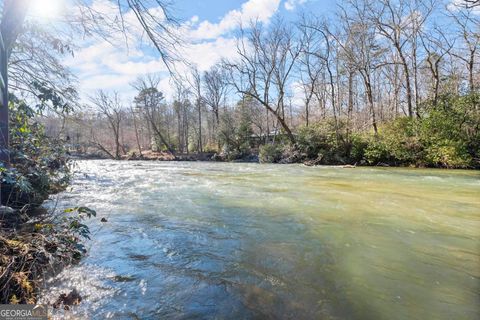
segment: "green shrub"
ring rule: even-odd
[[[305,153],[308,158],[316,158],[320,154],[324,155],[328,153],[333,153],[337,149],[337,145],[334,126],[328,122],[319,122],[313,124],[309,126],[304,126],[299,129],[297,139],[297,144],[298,148],[301,152]]]
[[[478,95],[456,96],[449,95],[440,97],[437,106],[429,104],[425,106],[426,112],[420,130],[420,134],[426,149],[426,153],[425,160],[427,164],[433,166],[456,167],[464,167],[479,166],[480,148],[480,110],[478,107]]]
[[[282,153],[282,148],[280,145],[272,144],[268,144],[260,146],[259,153],[259,161],[262,163],[273,163],[277,162],[281,159]]]
[[[35,112],[23,102],[13,98],[10,104],[10,150],[11,166],[0,164],[0,176],[2,205],[6,205],[16,208],[21,208],[26,205],[35,206],[40,204],[51,194],[62,190],[67,186],[70,179],[70,172],[67,163],[67,156],[62,144],[47,137],[42,126],[34,121]]]
[[[427,165],[434,166],[438,166],[450,168],[465,168],[470,166],[472,161],[471,157],[468,153],[464,144],[460,141],[449,140],[445,140],[440,144],[436,144],[430,145],[427,149],[425,158]]]
[[[349,157],[351,162],[356,163],[361,161],[365,159],[365,153],[368,146],[368,140],[364,137],[361,135],[356,134],[352,134],[350,137],[350,146]]]
[[[364,155],[365,159],[369,164],[388,163],[392,160],[387,146],[385,142],[380,135],[376,137],[372,137],[369,141],[367,147],[365,148]]]
[[[343,121],[338,121],[336,125],[333,119],[328,119],[313,124],[308,127],[304,126],[299,129],[297,139],[297,145],[300,152],[304,154],[309,159],[315,159],[322,156],[322,164],[332,164],[345,163],[355,161],[351,154],[353,146],[351,139],[347,136],[347,124]],[[358,144],[354,147],[359,147],[354,151],[357,152],[356,157],[357,158],[359,153],[364,153],[359,150],[366,148]],[[360,159],[355,159],[359,161]]]
[[[419,124],[417,119],[406,118],[399,118],[390,122],[380,126],[378,134],[369,138],[368,145],[365,150],[365,159],[369,164],[385,163],[394,165],[407,164],[418,164],[423,157],[424,147],[418,133],[418,128]]]
[[[474,94],[467,96],[441,96],[436,105],[428,101],[421,106],[424,111],[420,119],[403,117],[384,124],[379,129],[379,135],[368,138],[368,145],[365,150],[364,156],[366,161],[372,165],[381,162],[396,165],[407,165],[457,168],[480,167],[480,110],[476,107],[478,100]]]

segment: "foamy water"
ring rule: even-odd
[[[62,292],[76,288],[83,297],[82,303],[70,311],[57,311],[56,318],[171,319],[248,319],[261,318],[284,319],[478,319],[480,311],[480,173],[472,171],[420,170],[411,169],[308,167],[297,165],[267,165],[227,163],[80,161],[72,190],[60,195],[58,206],[63,207],[86,205],[96,210],[99,216],[88,223],[92,232],[89,255],[78,265],[67,269],[48,282],[41,301],[52,301]],[[106,217],[109,221],[102,225],[100,217]]]

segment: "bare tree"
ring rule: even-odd
[[[121,123],[124,117],[123,110],[118,93],[114,92],[111,96],[100,89],[95,96],[90,98],[91,101],[106,118],[114,138],[114,150],[113,158],[120,159],[123,148],[120,141],[120,135]],[[103,146],[97,141],[96,143],[104,152],[108,149]],[[106,152],[111,156],[112,156],[112,153]]]
[[[190,103],[188,100],[188,96],[189,92],[186,88],[184,83],[178,78],[174,79],[175,93],[175,100],[173,103],[174,112],[175,112],[177,120],[177,142],[179,150],[183,152],[189,153],[189,120],[190,122],[189,109]]]
[[[195,100],[195,104],[197,111],[197,118],[198,122],[197,123],[198,127],[197,148],[197,152],[203,152],[202,121],[202,107],[204,103],[204,100],[202,86],[202,78],[200,73],[197,67],[193,66],[190,70],[190,74],[187,78],[192,90]]]
[[[91,2],[87,0],[75,0],[73,3],[78,10],[70,11],[70,15],[65,17],[66,24],[61,25],[70,27],[76,31],[81,31],[85,34],[94,34],[108,40],[120,30],[126,34],[131,28],[124,18],[124,14],[131,10],[135,15],[140,26],[145,32],[152,43],[156,48],[165,64],[170,68],[170,63],[175,59],[177,48],[181,43],[174,27],[178,24],[176,19],[170,13],[171,4],[169,0],[120,0],[111,2],[118,7],[118,16],[107,20],[102,13],[96,12],[91,6]],[[31,1],[27,0],[4,0],[1,7],[0,38],[0,96],[1,100],[0,111],[0,160],[9,164],[8,144],[9,146],[8,130],[8,66],[13,47],[24,23],[27,11]],[[155,7],[159,7],[160,11],[151,10]]]
[[[138,109],[144,113],[146,119],[155,133],[155,142],[161,142],[174,157],[175,151],[167,140],[164,133],[161,128],[161,114],[160,110],[164,97],[162,92],[157,89],[160,81],[160,77],[150,74],[143,77],[140,77],[131,85],[139,91],[134,101]]]
[[[219,65],[215,65],[209,70],[204,73],[204,100],[207,106],[211,108],[213,112],[215,117],[214,128],[214,132],[216,131],[215,128],[218,128],[219,122],[219,112],[221,104],[224,102],[227,93],[228,85],[225,70]]]
[[[225,66],[229,71],[231,82],[239,93],[252,97],[265,107],[267,111],[274,115],[275,119],[281,126],[291,143],[295,145],[295,138],[285,119],[285,108],[284,103],[287,86],[291,83],[293,70],[302,50],[302,44],[295,37],[294,28],[289,28],[280,20],[276,20],[269,30],[264,30],[258,22],[252,24],[248,33],[241,27],[241,33],[237,39],[237,51],[240,57],[238,61],[226,62]]]
[[[315,51],[309,51],[306,53],[321,59],[324,63],[328,74],[330,91],[330,95],[333,114],[337,139],[339,138],[338,125],[338,119],[337,100],[335,86],[334,71],[334,66],[335,64],[333,55],[334,51],[334,48],[332,44],[332,39],[336,39],[335,38],[332,33],[329,29],[326,22],[320,22],[316,21],[306,25],[307,28],[310,28],[317,32],[323,39],[323,46],[317,47]]]
[[[416,39],[419,31],[430,15],[435,5],[434,0],[401,1],[387,0],[380,0],[376,1],[368,0],[353,0],[349,2],[355,7],[365,6],[369,9],[365,11],[371,22],[377,29],[379,33],[391,44],[397,53],[399,58],[398,63],[402,66],[405,79],[406,97],[408,110],[408,114],[411,118],[414,113],[419,117],[419,110],[413,106],[414,96],[412,85],[412,73],[408,59],[408,46],[413,39]]]
[[[299,69],[298,71],[300,75],[301,85],[304,97],[305,113],[305,125],[308,126],[310,117],[310,107],[312,102],[316,95],[316,89],[318,89],[322,73],[324,70],[324,59],[311,52],[319,52],[321,43],[316,35],[318,32],[312,28],[309,27],[310,23],[304,16],[299,26],[300,31],[302,34],[302,41],[304,45],[300,59]]]
[[[436,28],[437,34],[434,34],[431,29],[430,32],[422,34],[420,38],[421,42],[426,54],[426,61],[433,80],[432,89],[433,97],[433,101],[434,105],[437,105],[440,90],[441,74],[440,66],[444,59],[444,57],[450,53],[453,47],[453,43],[444,45],[442,37],[443,33]]]
[[[341,18],[343,23],[343,27],[346,38],[345,42],[339,41],[336,42],[342,47],[342,52],[348,61],[349,67],[359,72],[363,81],[365,89],[365,93],[371,117],[371,123],[375,133],[378,134],[378,127],[375,107],[374,80],[375,71],[385,66],[393,64],[385,60],[385,55],[386,49],[380,46],[377,39],[375,26],[372,26],[366,18],[370,8],[365,2],[359,1],[350,2],[352,11],[346,8],[342,8]]]
[[[134,126],[135,136],[136,141],[138,150],[140,156],[142,156],[142,150],[139,133],[139,130],[137,122],[136,113],[137,113],[134,107],[132,105],[130,108],[130,112],[131,114]]]
[[[454,24],[456,36],[463,41],[464,46],[460,48],[455,48],[453,40],[450,40],[446,37],[443,38],[447,44],[445,47],[448,48],[453,47],[457,50],[449,50],[452,55],[463,62],[466,66],[468,74],[468,83],[470,92],[474,92],[476,88],[474,77],[474,71],[478,56],[478,52],[480,45],[480,18],[474,14],[474,6],[469,6],[465,8],[457,7],[453,9],[448,9],[448,14]]]

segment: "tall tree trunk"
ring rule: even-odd
[[[183,116],[184,138],[185,150],[188,155],[189,153],[189,127],[187,107],[184,104],[183,109]]]
[[[9,126],[8,97],[8,78],[7,63],[8,65],[7,51],[3,42],[1,34],[0,35],[0,61],[1,75],[0,86],[1,84],[0,93],[1,98],[0,100],[1,104],[0,109],[0,161],[6,164],[10,164],[9,147]]]
[[[132,116],[134,125],[135,135],[137,146],[139,153],[140,156],[142,156],[142,150],[140,141],[139,136],[137,123],[133,108],[131,108]]]
[[[373,94],[372,89],[370,77],[369,73],[365,70],[362,74],[366,88],[367,98],[372,119],[372,125],[376,136],[378,134],[378,130],[377,126],[376,117],[374,106]]]
[[[3,0],[3,9],[0,28],[0,115],[0,160],[8,166],[10,162],[9,147],[9,115],[8,104],[9,100],[8,93],[8,63],[12,48],[21,30],[28,7],[31,1],[27,0]]]
[[[348,100],[347,121],[347,141],[349,141],[351,129],[351,120],[353,109],[353,79],[354,73],[353,71],[349,71],[348,76]]]
[[[184,151],[182,129],[182,125],[180,109],[181,107],[180,105],[177,109],[177,141],[179,152],[183,153]]]
[[[470,53],[470,57],[468,65],[469,77],[469,88],[471,93],[473,93],[475,91],[474,78],[474,74],[475,52],[473,49]]]
[[[408,115],[409,117],[413,117],[413,101],[412,103],[413,98],[412,89],[411,87],[410,74],[407,62],[400,48],[396,48],[398,49],[400,58],[402,62],[403,70],[404,68],[404,73],[406,84],[407,97]],[[417,117],[418,115],[418,109],[417,111]]]
[[[305,114],[306,120],[306,127],[310,126],[309,125],[309,102],[307,102],[305,106],[305,112],[306,116]]]
[[[155,134],[161,141],[165,146],[170,153],[174,156],[175,156],[174,150],[173,149],[167,141],[157,126],[155,122],[155,120],[154,115],[150,113],[151,112],[147,110],[146,113],[147,119],[149,122]]]
[[[337,141],[339,140],[338,123],[336,106],[335,87],[334,79],[333,74],[331,70],[330,65],[327,60],[326,67],[327,65],[327,70],[329,75],[331,92],[332,104],[333,114],[334,118],[335,132]]]
[[[198,150],[201,154],[203,152],[202,137],[202,124],[201,107],[201,103],[200,99],[197,100],[198,116],[198,124],[199,128],[198,139]]]

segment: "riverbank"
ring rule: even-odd
[[[225,157],[214,152],[172,154],[167,152],[158,152],[150,150],[146,150],[139,154],[135,152],[130,154],[121,156],[118,160],[137,161],[201,161],[224,162],[259,162],[258,155],[252,154],[246,156],[238,159],[229,160]],[[77,160],[105,160],[110,158],[98,153],[91,153],[89,154],[72,154],[70,158]]]
[[[89,230],[83,221],[96,215],[95,211],[85,207],[75,207],[57,212],[40,207],[32,208],[28,210],[22,209],[15,209],[5,206],[0,206],[0,304],[33,304],[37,303],[39,292],[44,280],[57,274],[66,267],[79,262],[86,252],[83,242],[89,238]]]
[[[314,158],[310,158],[305,155],[301,155],[289,153],[282,155],[268,161],[261,161],[260,157],[258,153],[251,153],[239,158],[229,159],[224,155],[220,155],[214,152],[202,153],[177,154],[173,155],[166,152],[156,152],[149,150],[143,151],[141,155],[134,153],[122,156],[118,161],[164,161],[193,162],[197,161],[208,162],[254,163],[265,163],[288,164],[298,163],[307,166],[336,166],[345,168],[366,167],[382,167],[403,168],[407,167],[414,168],[430,168],[453,169],[464,169],[479,170],[475,167],[465,168],[451,168],[444,166],[437,166],[415,165],[403,163],[383,163],[385,162],[369,163],[364,160],[356,162],[350,163],[343,161],[325,161],[325,157],[321,156]],[[109,160],[110,158],[97,154],[75,154],[70,157],[76,160]]]
[[[122,158],[129,160],[225,161],[275,163],[303,163],[307,165],[346,165],[436,168],[480,169],[480,115],[478,111],[478,95],[473,94],[464,96],[442,96],[440,100],[425,105],[425,112],[417,117],[398,117],[378,124],[375,130],[350,130],[347,123],[339,122],[335,119],[326,118],[295,129],[292,137],[288,137],[281,131],[272,136],[260,139],[253,134],[237,133],[227,137],[220,135],[217,140],[205,141],[204,146],[209,146],[206,150],[216,150],[218,153],[184,154],[176,155],[146,151],[140,156],[133,153],[132,144],[117,149],[129,155]],[[157,145],[158,149],[184,150],[173,144],[173,139],[168,148],[164,145]],[[196,150],[197,146],[193,145],[188,150]],[[119,153],[105,152],[111,155]],[[98,149],[91,152],[100,152]]]
[[[65,191],[70,184],[72,175],[72,165],[63,146],[65,142],[57,139],[47,137],[43,128],[33,121],[34,113],[24,102],[13,99],[10,108],[10,158],[8,163],[0,162],[0,304],[19,303],[36,303],[41,283],[45,278],[56,273],[64,267],[78,261],[86,252],[82,242],[89,237],[89,229],[84,223],[85,219],[95,216],[95,211],[76,205],[72,208],[59,208],[55,206],[48,210],[42,208],[42,204],[53,195]]]

